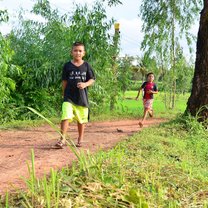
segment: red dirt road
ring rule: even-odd
[[[64,149],[56,149],[54,146],[59,136],[48,124],[47,126],[18,130],[8,130],[0,131],[0,195],[5,193],[7,190],[11,191],[16,189],[25,187],[22,177],[28,177],[27,165],[26,161],[30,161],[31,149],[34,149],[35,155],[35,160],[36,176],[41,177],[50,172],[50,168],[59,169],[65,166],[70,165],[72,161],[76,159],[76,158],[69,148],[65,147]],[[123,121],[100,122],[86,124],[85,137],[82,149],[89,149],[91,153],[101,149],[108,149],[114,146],[118,142],[132,135],[140,130],[138,123],[138,120],[121,120]],[[75,124],[71,124],[69,131],[69,134],[74,141],[76,141],[77,135],[77,128]],[[151,119],[143,126],[146,127],[152,125],[156,125],[165,121],[160,119]]]

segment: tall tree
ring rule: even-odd
[[[192,35],[188,31],[191,25],[194,21],[195,16],[198,12],[199,4],[196,0],[189,1],[185,0],[168,0],[170,1],[162,0],[158,1],[152,0],[143,0],[141,7],[141,16],[143,21],[144,21],[142,30],[145,34],[144,40],[142,44],[142,48],[146,50],[150,53],[157,53],[159,58],[162,58],[161,62],[162,64],[165,56],[168,61],[169,65],[168,67],[171,72],[172,70],[172,84],[170,90],[170,95],[172,102],[171,106],[173,108],[175,104],[176,82],[177,77],[176,70],[176,49],[180,43],[178,39],[185,35],[188,43],[190,44]]]
[[[118,70],[118,76],[119,88],[120,88],[123,95],[123,98],[125,93],[128,89],[131,89],[131,82],[133,74],[133,65],[134,57],[129,56],[125,55],[125,56],[119,59]]]
[[[107,1],[108,5],[111,6],[115,5],[122,4],[122,1],[117,0],[102,0],[102,2],[106,2]]]
[[[192,113],[190,114],[194,116],[198,115],[199,117],[199,121],[204,121],[208,119],[208,26],[208,1],[204,0],[203,3],[203,8],[201,12],[199,28],[197,42],[197,49],[196,54],[195,69],[192,88],[191,95],[188,101],[186,111]]]
[[[74,40],[78,40],[84,42],[86,47],[86,53],[85,59],[88,60],[93,67],[96,74],[97,80],[94,85],[92,91],[90,91],[93,102],[95,105],[99,103],[99,108],[103,109],[102,105],[108,103],[112,103],[112,102],[116,98],[118,94],[117,85],[117,79],[116,64],[117,60],[115,57],[117,53],[117,47],[114,47],[118,41],[118,33],[113,39],[109,33],[108,33],[114,22],[113,18],[107,22],[107,17],[106,12],[104,7],[101,3],[97,1],[94,5],[90,11],[87,5],[82,6],[78,5],[71,20],[70,27],[71,32],[70,33]],[[111,98],[113,94],[113,99]]]
[[[15,90],[16,86],[16,82],[14,78],[17,74],[21,72],[20,68],[12,64],[12,58],[15,52],[11,49],[10,42],[7,37],[4,37],[0,31],[0,121],[2,122],[12,118],[12,114],[11,116],[10,113],[14,108],[13,104],[11,108],[11,93]],[[9,18],[7,11],[5,9],[4,11],[0,10],[0,24],[3,22],[7,22]]]
[[[37,1],[31,12],[42,17],[42,21],[37,21],[25,19],[20,17],[20,23],[10,36],[14,50],[17,52],[13,60],[14,62],[23,67],[23,74],[19,80],[19,92],[24,95],[25,105],[31,105],[40,111],[43,109],[44,104],[36,101],[40,100],[43,102],[48,100],[52,104],[49,106],[53,107],[51,99],[57,98],[54,94],[60,88],[61,74],[63,63],[69,60],[71,44],[75,41],[83,41],[86,47],[86,52],[85,60],[89,61],[93,68],[96,74],[97,80],[93,88],[90,92],[92,100],[90,102],[102,109],[101,105],[105,105],[110,102],[110,94],[112,91],[113,86],[112,57],[114,53],[113,46],[112,48],[113,39],[109,33],[114,21],[113,19],[109,20],[107,17],[105,8],[98,0],[91,9],[86,5],[76,5],[75,10],[69,14],[60,15],[58,11],[52,9],[48,0]]]

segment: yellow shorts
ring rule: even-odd
[[[89,110],[87,107],[79,106],[73,104],[69,102],[63,102],[62,107],[62,115],[61,120],[69,120],[69,122],[71,122],[75,120],[76,121],[80,123],[81,124],[86,123],[88,122],[88,118]]]

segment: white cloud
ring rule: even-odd
[[[140,19],[139,18],[135,18],[130,20],[125,19],[121,19],[117,22],[120,22],[121,40],[121,53],[125,54],[134,55],[140,55],[140,44],[142,40],[143,36],[143,35],[140,30],[141,28],[142,23]]]
[[[122,0],[123,4],[115,7],[107,7],[107,15],[109,19],[113,18],[120,23],[121,47],[121,54],[137,55],[141,54],[140,48],[140,44],[143,38],[143,33],[142,35],[141,28],[142,24],[141,20],[138,16],[141,3],[141,0]],[[34,3],[34,0],[4,0],[0,2],[0,7],[3,9],[8,9],[12,21],[16,21],[14,15],[19,9],[21,7],[30,11]],[[63,13],[69,12],[73,10],[74,6],[73,2],[78,4],[82,4],[86,3],[91,6],[95,0],[50,0],[51,6],[60,10],[60,12],[65,12]],[[11,24],[5,23],[0,25],[0,30],[3,34],[7,34],[11,29]],[[197,36],[199,19],[191,28],[191,32]],[[188,48],[184,43],[184,51],[188,52]],[[31,16],[29,13],[29,18],[35,18],[37,17]],[[112,26],[112,34],[115,32]]]

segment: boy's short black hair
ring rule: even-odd
[[[72,45],[72,48],[76,46],[84,46],[85,47],[84,43],[80,42],[76,41],[78,42],[74,42]]]

